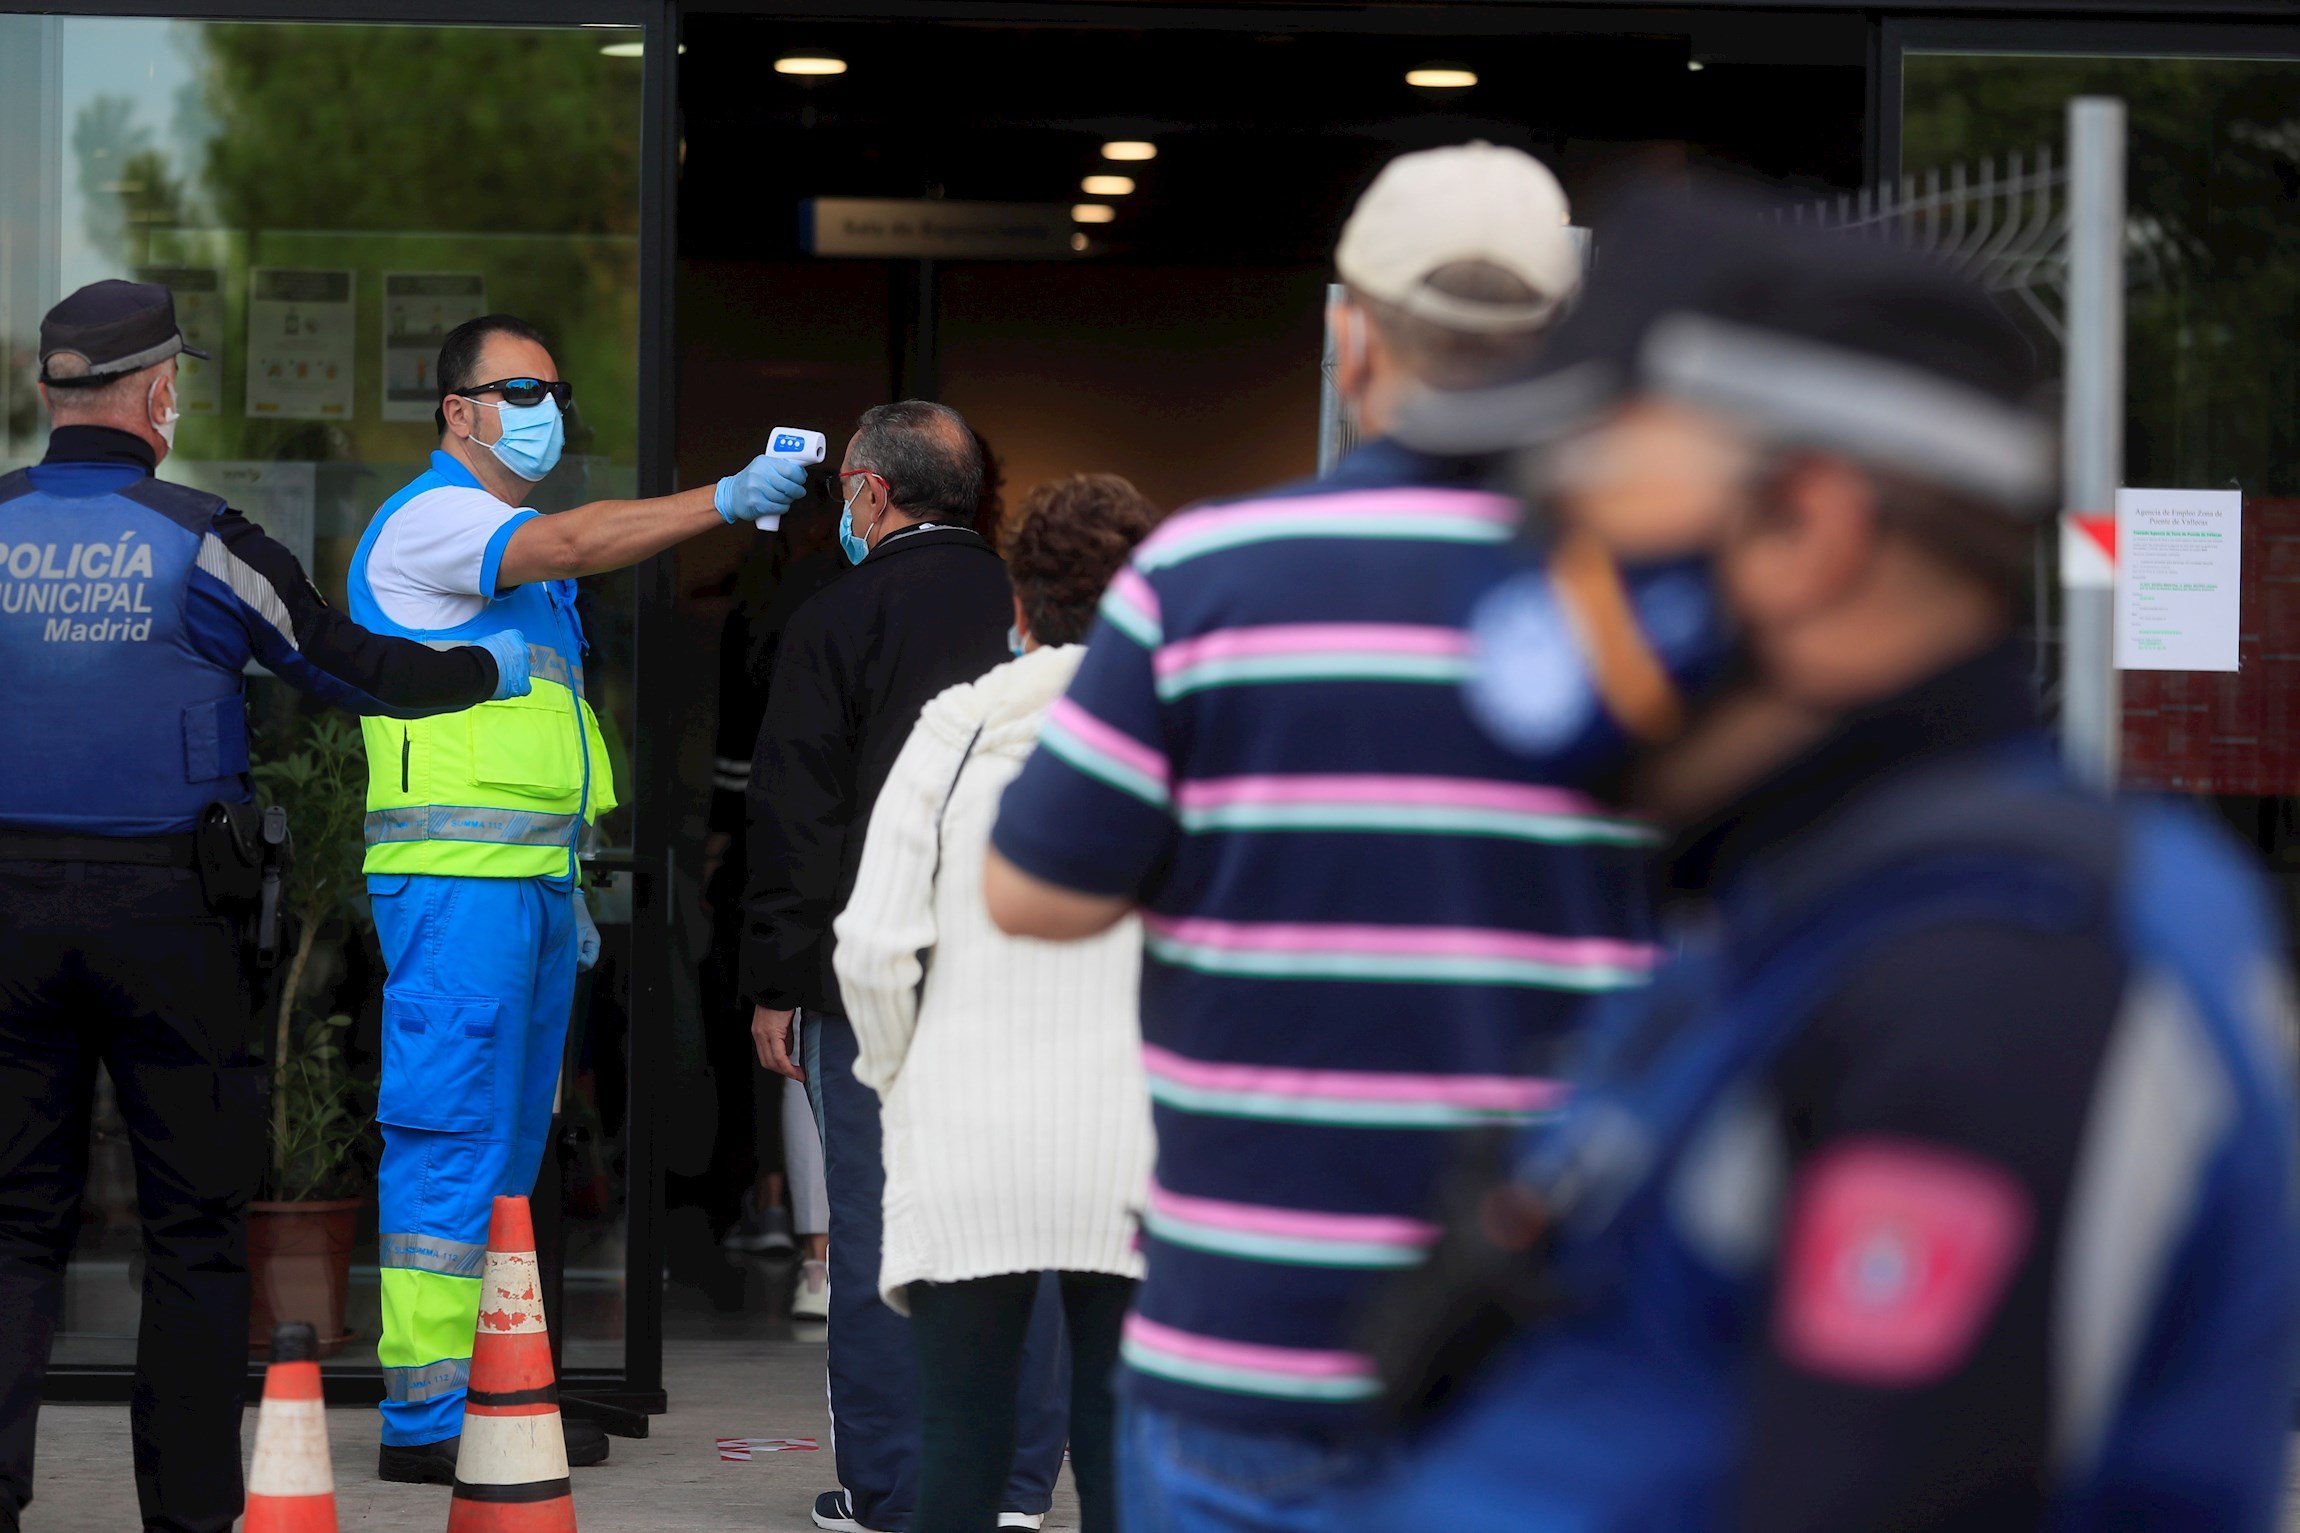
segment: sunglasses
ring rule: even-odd
[[[554,397],[563,410],[571,403],[574,391],[572,383],[564,381],[547,381],[529,377],[499,380],[449,392],[454,395],[474,399],[488,392],[501,393],[504,403],[516,407],[527,407],[540,404],[547,395]]]

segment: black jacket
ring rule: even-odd
[[[792,617],[781,639],[748,785],[750,873],[745,887],[741,987],[746,999],[776,1008],[798,1006],[844,1014],[833,970],[831,926],[852,893],[872,806],[923,706],[948,687],[974,679],[1009,657],[1005,636],[1012,620],[1011,590],[1003,563],[982,539],[969,529],[925,524],[887,537],[856,569],[806,602]]]

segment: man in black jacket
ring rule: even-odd
[[[982,490],[984,459],[962,416],[942,405],[912,400],[877,407],[862,415],[838,477],[845,499],[839,540],[856,569],[802,605],[783,632],[748,785],[749,832],[741,974],[761,1066],[806,1082],[823,1136],[831,1216],[830,1389],[840,1487],[817,1498],[812,1520],[835,1533],[903,1533],[915,1502],[920,1424],[907,1327],[876,1296],[883,1175],[876,1094],[853,1077],[856,1048],[832,969],[832,926],[854,887],[872,806],[923,706],[946,688],[974,679],[1009,657],[1012,592],[1001,559],[971,527]],[[1059,1395],[1028,1411],[1002,1523],[1034,1526],[1049,1505],[1063,1442]],[[794,1018],[804,1011],[804,1069],[793,1058]]]

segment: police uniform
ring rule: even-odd
[[[361,539],[349,576],[350,609],[365,624],[427,642],[474,641],[519,630],[529,646],[534,692],[451,720],[369,721],[364,730],[370,766],[365,867],[387,968],[384,1065],[378,1112],[386,1146],[380,1172],[384,1471],[390,1479],[446,1474],[452,1460],[410,1452],[458,1438],[470,1365],[492,1198],[531,1193],[541,1164],[577,975],[578,846],[585,826],[616,804],[612,771],[595,716],[583,695],[584,639],[573,580],[499,588],[499,563],[514,531],[537,513],[500,502],[452,454],[434,452],[430,468],[384,503]],[[592,1431],[583,1456],[604,1455],[605,1439]]]
[[[2300,1222],[2295,1222],[2290,984],[2271,907],[2239,853],[2182,807],[2117,803],[2072,784],[2041,726],[2024,659],[2009,638],[1856,711],[1680,842],[1672,869],[1704,915],[1649,991],[1599,1016],[1563,1120],[1522,1137],[1491,1184],[1464,1200],[1425,1288],[1398,1298],[1384,1325],[1399,1393],[1432,1415],[1372,1518],[1477,1530],[2272,1529],[2279,1523],[2300,1320]],[[1916,258],[1878,246],[1819,246],[1699,202],[1601,234],[1609,267],[1552,347],[1545,377],[1492,407],[1548,429],[1624,398],[1665,399],[1743,424],[1752,438],[1889,467],[2019,517],[2049,505],[2052,440],[2023,405],[2033,378],[2023,343],[1977,291]],[[1563,629],[1527,623],[1553,640],[1539,655],[1489,630],[1482,708],[1514,744],[1590,742],[1559,673]],[[1661,574],[1630,572],[1620,602],[1671,682],[1695,669],[1662,638]],[[1520,579],[1574,613],[1593,612],[1554,553]],[[1714,625],[1673,600],[1678,638]]]
[[[252,1050],[252,1002],[244,924],[204,892],[193,833],[211,806],[251,800],[243,669],[252,658],[321,701],[363,713],[420,714],[469,706],[517,681],[481,648],[434,649],[365,632],[326,605],[291,553],[215,496],[159,481],[152,445],[131,432],[75,423],[55,429],[44,462],[0,479],[0,771],[0,1317],[0,1528],[31,1498],[35,1418],[85,1183],[94,1075],[100,1062],[112,1081],[133,1147],[146,1261],[132,1418],[138,1494],[148,1529],[227,1530],[241,1509],[239,1428],[249,1302],[243,1215],[262,1166],[267,1079]],[[43,378],[54,394],[151,368],[186,350],[166,288],[112,281],[82,289],[52,310],[40,330]],[[59,355],[83,364],[73,378],[49,375]]]

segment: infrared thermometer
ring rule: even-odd
[[[771,431],[765,454],[809,466],[825,461],[827,449],[826,438],[822,433],[802,428],[778,426]],[[761,532],[774,531],[780,518],[760,520],[755,524]]]

